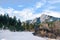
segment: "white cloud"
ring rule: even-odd
[[[37,2],[35,6],[37,9],[42,7],[46,2],[46,0],[42,0],[39,2]]]
[[[47,7],[47,10],[53,9],[57,8],[54,6],[51,6]]]
[[[51,11],[50,9],[55,9],[57,7],[52,6],[46,7],[48,8],[41,13],[38,13],[34,14],[34,11],[39,8],[40,8],[44,5],[46,4],[44,3],[48,2],[46,0],[42,0],[42,2],[37,2],[33,8],[32,9],[28,8],[26,8],[21,11],[15,11],[15,13],[19,15],[21,18],[22,16],[22,21],[23,19],[26,20],[33,19],[37,17],[39,17],[43,14],[52,15],[50,16],[59,17],[60,19],[60,12]],[[57,3],[59,0],[57,0],[57,2],[56,1],[56,0],[55,1],[53,0],[53,2],[52,1],[52,0],[49,2],[51,3],[55,2],[53,3]]]
[[[32,14],[35,12],[31,9],[28,8],[24,9],[21,11],[14,11],[14,13],[21,17],[23,21],[28,20],[30,20],[40,16],[40,14]]]
[[[59,3],[60,3],[60,0],[48,0],[48,3],[52,4]]]
[[[27,8],[23,9],[20,11],[21,10],[16,10],[12,8],[4,8],[0,7],[0,14],[3,14],[8,13],[11,17],[16,16],[16,17],[21,19],[21,21],[23,21],[33,19],[37,17],[39,17],[43,14],[51,15],[52,16],[56,17],[60,17],[60,13],[58,12],[52,11],[49,9],[54,9],[56,7],[52,6],[46,7],[48,8],[42,11],[44,12],[40,13],[34,13],[35,10],[42,7],[44,4],[45,6],[46,0],[42,0],[42,1],[36,3],[33,8]],[[52,0],[47,2],[52,3],[54,3],[52,2],[56,3],[59,1],[60,0],[57,0],[58,1],[56,2],[56,0],[54,2],[54,0],[52,1]],[[18,7],[23,7],[23,5],[18,5]]]
[[[43,4],[44,3],[38,2],[36,4],[36,8],[41,8]]]
[[[4,15],[5,12],[3,8],[0,7],[0,14]]]
[[[4,8],[0,7],[0,14],[4,15],[5,14],[9,14],[10,17],[13,17],[15,15],[13,13],[14,9],[12,8]]]
[[[14,11],[14,13],[21,17],[22,17],[23,20],[32,19],[30,18],[32,15],[32,10],[30,9],[26,9],[28,8],[24,9],[21,11]]]
[[[30,8],[26,8],[20,11],[16,10],[12,8],[6,8],[8,9],[2,8],[0,6],[0,14],[3,14],[8,13],[10,17],[11,15],[11,17],[16,16],[18,20],[19,17],[21,20],[22,21],[33,19],[37,17],[39,17],[43,14],[52,15],[50,16],[59,17],[60,19],[60,12],[50,11],[52,10],[46,10],[41,13],[34,13],[34,10]]]
[[[56,17],[60,18],[60,12],[53,11],[49,10],[45,10],[45,11],[41,13],[44,14]]]
[[[36,8],[41,8],[44,4],[46,8],[47,7],[48,8],[44,9],[42,13],[40,13],[40,15],[44,14],[50,15],[56,17],[60,18],[60,12],[55,11],[51,10],[56,8],[56,6],[54,6],[51,4],[60,3],[60,0],[43,0],[45,1],[41,0],[44,2],[37,2]],[[46,6],[45,4],[46,2],[50,3],[50,4]],[[38,15],[39,17],[39,14],[37,14]]]
[[[15,10],[12,8],[8,8],[4,10],[6,11],[5,12],[10,14],[11,13]]]
[[[53,6],[47,6],[46,9],[42,10],[44,11],[42,12],[50,10],[50,11],[54,11],[51,9],[55,9],[57,7]]]
[[[23,5],[18,5],[18,7],[23,7]]]
[[[34,10],[31,8],[26,8],[20,11],[16,10],[12,8],[6,8],[8,9],[2,8],[0,8],[1,12],[0,10],[0,14],[3,14],[8,13],[10,17],[16,16],[18,20],[19,17],[21,20],[22,21],[33,19],[40,16],[40,14],[34,14]]]

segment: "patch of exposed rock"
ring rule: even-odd
[[[37,36],[46,37],[50,38],[59,39],[60,40],[59,38],[60,36],[60,21],[56,21],[52,23],[43,23],[40,25],[41,26],[37,28],[39,29],[34,31],[36,32],[32,33]],[[49,38],[49,40],[50,40],[50,39]]]

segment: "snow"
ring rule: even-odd
[[[0,30],[0,40],[47,40],[47,38],[45,38],[34,36],[32,33],[34,32],[11,32],[8,30]]]

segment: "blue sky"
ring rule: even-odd
[[[11,17],[16,16],[17,18],[18,20],[18,18],[22,20],[20,21],[23,21],[33,19],[37,17],[39,17],[43,14],[52,15],[50,16],[60,17],[60,0],[0,0],[0,14],[4,14],[3,15],[6,13],[10,15]]]

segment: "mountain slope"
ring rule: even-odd
[[[25,22],[33,23],[31,24],[36,23],[48,22],[59,21],[60,19],[60,18],[59,18],[52,16],[44,14],[43,13],[40,17],[36,18],[33,20],[28,20]]]
[[[43,14],[42,14],[40,18],[40,21],[43,22],[50,22],[60,20],[60,18],[54,17],[49,15]]]

